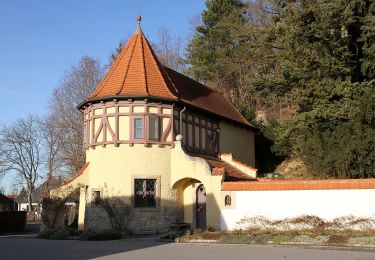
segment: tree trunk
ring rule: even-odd
[[[32,212],[32,192],[30,188],[27,195],[28,195],[27,199],[28,197],[28,202],[29,208],[28,212]]]

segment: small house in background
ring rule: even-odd
[[[43,196],[48,195],[51,189],[61,186],[64,182],[62,178],[52,177],[40,185],[33,191],[32,196],[32,205],[31,214],[27,214],[27,221],[41,221],[41,215],[43,208]],[[71,198],[65,202],[65,213],[67,220],[65,221],[69,224],[73,223],[78,215],[77,202],[72,198]],[[25,211],[29,212],[29,205],[26,192],[23,188],[20,193],[16,199],[18,203],[18,211]]]
[[[0,193],[0,211],[16,211],[18,208],[18,204],[15,199],[15,196],[9,195],[7,196]]]
[[[56,195],[65,194],[69,190],[79,187],[80,191],[79,214],[79,225],[81,229],[102,229],[111,228],[108,215],[100,204],[101,200],[113,200],[120,199],[129,210],[126,218],[125,228],[134,233],[151,233],[164,232],[177,223],[186,223],[193,228],[220,228],[220,209],[225,204],[221,186],[223,182],[251,181],[256,179],[254,144],[254,133],[255,129],[221,93],[162,65],[159,61],[140,27],[141,18],[138,16],[138,28],[129,40],[108,72],[92,94],[77,107],[83,112],[84,124],[84,148],[86,152],[86,164],[76,178],[65,185],[51,192]]]

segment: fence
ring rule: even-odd
[[[25,230],[26,220],[26,211],[4,211],[0,212],[0,233],[7,233],[20,232]]]

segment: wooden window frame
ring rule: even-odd
[[[161,177],[160,175],[140,176],[142,175],[132,175],[132,180],[131,178],[132,183],[131,188],[132,186],[131,204],[134,209],[145,211],[152,211],[159,210],[160,206],[160,204],[161,198],[160,200],[161,192]],[[155,207],[141,207],[135,206],[135,180],[138,179],[152,179],[156,180],[156,186],[155,203]]]
[[[103,189],[101,188],[94,188],[92,189],[91,190],[91,206],[94,207],[99,206],[97,205],[101,202],[100,201],[103,197]],[[95,199],[95,195],[93,194],[98,193],[99,193],[99,199]]]
[[[157,114],[149,114],[147,117],[147,140],[150,141],[155,141],[159,142],[161,139],[161,119],[159,115]],[[150,126],[151,126],[150,122],[150,118],[156,118],[157,120],[157,137],[155,138],[151,138],[150,135]]]
[[[132,119],[132,138],[134,141],[138,141],[146,139],[145,138],[145,121],[143,116],[133,116]],[[138,138],[136,136],[136,132],[137,130],[135,124],[136,120],[139,120],[140,118],[141,122],[142,130],[141,128],[142,137]]]

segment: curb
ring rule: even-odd
[[[2,235],[1,234],[0,239],[6,239],[21,238],[38,238],[38,234],[26,234],[22,235],[18,234],[13,234],[15,235]]]

